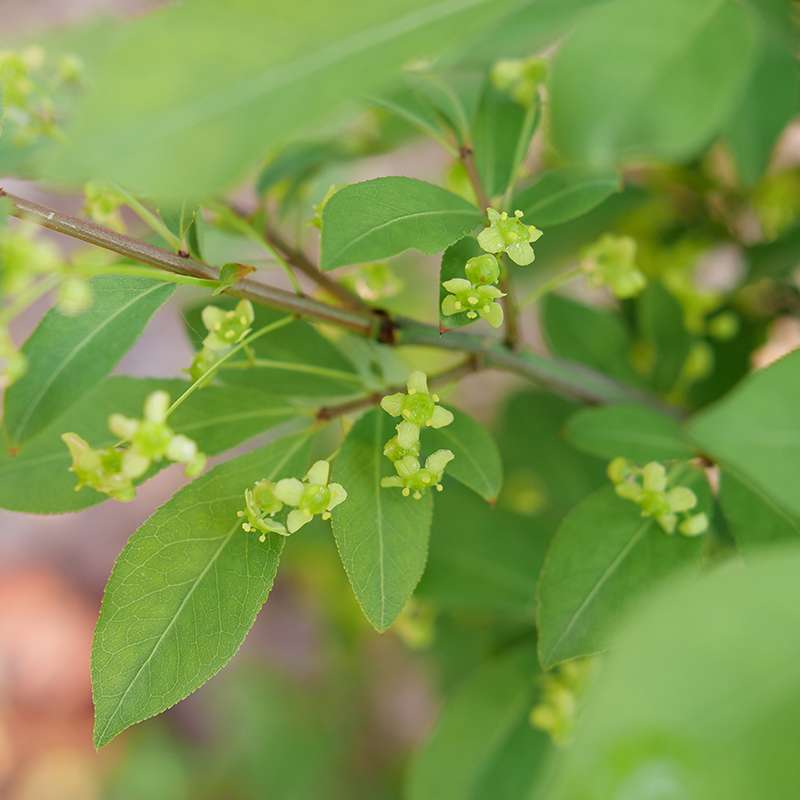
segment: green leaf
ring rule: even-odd
[[[641,383],[641,379],[635,374],[630,364],[631,341],[629,332],[621,317],[612,312],[579,303],[557,294],[548,294],[541,301],[541,317],[544,337],[553,354],[572,361],[579,361],[611,376],[630,383]]]
[[[554,58],[550,83],[553,143],[569,161],[600,166],[610,166],[634,159],[651,158],[672,161],[685,159],[707,144],[726,122],[749,76],[757,39],[754,17],[745,4],[720,0],[673,0],[655,5],[637,0],[613,0],[582,16],[576,28]]]
[[[639,299],[637,307],[639,325],[642,335],[652,348],[652,368],[650,372],[650,380],[657,391],[666,392],[674,386],[680,375],[689,352],[692,340],[685,326],[683,309],[677,299],[659,283],[650,281]]]
[[[523,210],[526,221],[543,228],[572,220],[589,212],[613,194],[621,190],[621,180],[618,174],[612,171],[602,171],[572,166],[550,170],[541,174],[533,184],[519,192],[513,199],[513,208]]]
[[[517,800],[528,795],[543,764],[549,745],[547,737],[530,726],[527,717],[535,701],[536,692],[535,683],[536,666],[533,648],[527,646],[516,648],[485,663],[463,681],[445,704],[433,733],[413,761],[406,795],[409,800],[472,800],[489,796],[496,800]],[[516,763],[513,768],[524,771],[511,786],[486,780],[513,745],[523,764]]]
[[[797,543],[800,539],[800,517],[791,514],[778,505],[770,496],[752,483],[726,468],[721,474],[719,496],[720,503],[731,533],[739,549],[749,552],[768,545],[790,542]]]
[[[139,528],[120,555],[106,587],[92,650],[92,679],[95,716],[94,743],[99,748],[128,727],[163,711],[186,697],[219,671],[238,650],[272,587],[284,541],[283,536],[271,536],[262,544],[256,536],[245,534],[235,513],[243,507],[243,491],[260,478],[275,479],[304,473],[308,460],[308,434],[286,438],[219,466],[180,491]]]
[[[495,88],[490,79],[484,85],[476,116],[472,126],[475,161],[484,189],[490,198],[503,194],[515,178],[519,167],[526,155],[540,116],[540,104],[537,98],[529,109],[514,100],[509,95]]]
[[[254,360],[244,351],[232,357],[217,371],[215,380],[227,386],[258,390],[274,395],[316,398],[356,394],[363,388],[363,382],[351,361],[330,341],[309,324],[301,320],[297,320],[255,341],[250,347]],[[184,320],[191,344],[199,350],[207,333],[201,318],[202,308],[208,303],[202,303],[185,311]],[[252,328],[254,332],[286,315],[257,305]],[[214,299],[212,304],[221,308],[229,309],[234,307],[236,301],[220,297]]]
[[[800,469],[800,441],[797,412],[800,402],[800,351],[795,351],[765,368],[754,373],[722,400],[692,420],[687,430],[699,446],[725,469],[730,469],[738,476],[760,490],[791,514],[800,516],[800,494],[797,489],[797,476]]]
[[[436,498],[427,568],[415,595],[431,602],[435,608],[447,611],[495,614],[503,619],[532,620],[535,602],[535,586],[549,538],[549,530],[546,525],[530,518],[485,504],[463,487],[449,481],[444,492]]]
[[[403,496],[398,489],[380,488],[381,477],[392,474],[391,464],[383,455],[383,445],[394,433],[393,419],[378,408],[362,416],[348,434],[334,463],[334,479],[346,488],[349,498],[333,515],[333,531],[341,559],[355,595],[367,619],[379,631],[385,631],[398,615],[420,580],[426,563],[433,502],[429,492],[419,501]]]
[[[502,486],[502,466],[499,452],[493,437],[485,427],[460,410],[450,407],[454,415],[454,421],[445,428],[426,430],[424,434],[425,446],[432,451],[438,449],[450,449],[456,457],[447,467],[447,475],[459,481],[489,502],[495,502]]]
[[[10,446],[16,448],[43,429],[106,376],[137,339],[151,316],[173,293],[175,286],[140,278],[109,276],[92,279],[91,283],[94,299],[93,307],[76,318],[66,317],[55,309],[49,310],[22,349],[29,361],[28,372],[6,392],[4,426]]]
[[[439,252],[481,223],[482,216],[478,209],[460,197],[442,188],[422,181],[401,177],[386,177],[347,186],[337,192],[326,204],[323,215],[322,252],[322,269],[327,269],[389,257],[413,248],[428,254]]]
[[[546,792],[547,800],[607,800],[611,798],[691,798],[695,800],[744,800],[793,797],[800,780],[796,735],[800,706],[797,677],[800,641],[794,634],[800,624],[800,558],[796,547],[756,558],[746,568],[719,568],[700,581],[691,577],[668,584],[628,620],[585,697],[573,742],[557,754]]]
[[[641,405],[633,404],[622,404],[596,408],[583,409],[570,418],[565,429],[565,438],[579,450],[610,460],[620,455],[641,464],[653,460],[691,459],[695,454],[695,449],[677,420]]]
[[[394,77],[400,66],[422,56],[427,58],[458,44],[509,9],[511,0],[406,0],[368,5],[351,0],[332,5],[322,0],[311,0],[291,9],[274,1],[232,0],[222,15],[216,0],[197,0],[189,5],[172,5],[130,21],[92,73],[74,119],[68,128],[68,145],[58,149],[46,166],[48,174],[73,183],[90,178],[111,178],[139,193],[170,199],[208,196],[235,183],[264,156],[264,151],[295,136],[299,129],[313,130],[347,101],[379,88]]]
[[[80,510],[105,501],[107,497],[88,488],[75,492],[76,478],[68,469],[71,459],[60,435],[73,430],[96,447],[112,446],[118,440],[108,431],[108,417],[115,412],[139,418],[146,397],[153,391],[164,390],[175,400],[188,386],[186,382],[172,380],[141,379],[116,376],[107,378],[27,443],[26,447],[16,456],[0,451],[0,508],[34,514],[53,514]],[[194,439],[205,454],[214,455],[225,451],[256,435],[298,415],[290,406],[264,393],[250,390],[246,392],[211,386],[198,391],[174,412],[169,421],[173,429]],[[168,464],[162,462],[148,473],[148,477]]]
[[[539,578],[537,624],[539,635],[539,655],[543,668],[548,669],[562,661],[594,653],[606,648],[611,628],[626,609],[661,579],[687,565],[698,564],[703,546],[702,537],[689,539],[678,534],[668,535],[651,518],[642,518],[636,504],[619,498],[610,486],[591,494],[566,516],[550,546]],[[680,484],[689,486],[699,495],[698,509],[709,509],[710,493],[702,473],[687,467]]]
[[[793,43],[786,33],[793,27],[790,4],[782,3],[785,12],[778,28],[774,31],[764,24],[754,66],[743,94],[727,126],[727,139],[742,183],[750,187],[758,181],[768,165],[774,147],[782,131],[795,115],[800,97],[800,77],[793,51]]]

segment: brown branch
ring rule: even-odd
[[[49,229],[120,254],[131,259],[175,273],[218,281],[219,270],[195,259],[183,256],[116,232],[86,220],[60,213],[41,205],[6,192],[0,188],[0,196],[6,196],[14,205],[14,214]],[[225,292],[228,294],[319,321],[334,324],[365,335],[373,335],[380,320],[377,316],[367,312],[357,312],[322,303],[304,295],[298,295],[245,278]]]
[[[321,421],[326,421],[379,404],[384,395],[405,391],[405,386],[396,386],[388,388],[381,392],[374,392],[362,397],[333,406],[324,406],[317,411],[316,418]],[[476,355],[471,355],[460,363],[429,378],[428,384],[431,389],[457,381],[469,374],[479,371],[481,367],[481,358]]]
[[[413,345],[451,350],[478,357],[481,365],[519,374],[553,391],[594,403],[641,402],[659,410],[677,413],[655,398],[583,365],[537,355],[530,352],[512,352],[495,338],[453,331],[443,336],[437,327],[411,320],[392,316],[378,309],[362,312],[345,309],[259,283],[245,278],[225,292],[311,321],[332,324],[390,345]],[[140,262],[177,274],[215,280],[219,278],[219,270],[197,260],[183,257],[81,219],[69,216],[7,193],[0,188],[0,196],[8,196],[14,207],[12,213],[49,229],[103,248]]]

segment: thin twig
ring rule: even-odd
[[[668,413],[678,413],[653,397],[581,364],[543,357],[530,352],[513,352],[493,338],[458,332],[441,335],[439,328],[413,320],[391,316],[377,309],[361,312],[336,307],[303,295],[298,295],[245,278],[225,292],[230,295],[249,299],[253,302],[290,313],[297,317],[338,326],[389,345],[415,345],[456,351],[480,356],[482,365],[520,374],[548,389],[593,403],[641,402]],[[12,213],[49,229],[167,271],[217,281],[219,270],[192,258],[185,258],[87,221],[66,215],[43,206],[6,193],[0,187],[0,196],[7,196],[14,206]]]
[[[215,281],[219,279],[219,270],[195,259],[180,256],[166,250],[103,227],[91,222],[64,214],[6,192],[0,188],[0,196],[6,196],[15,206],[14,214],[47,228],[166,271]],[[244,279],[225,291],[230,295],[240,297],[303,317],[336,325],[364,335],[375,336],[378,325],[373,315],[343,309],[277,288],[268,286],[250,279]]]

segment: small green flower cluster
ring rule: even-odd
[[[272,532],[286,537],[295,532],[319,515],[325,520],[330,519],[332,510],[347,499],[347,492],[341,484],[329,482],[331,464],[326,460],[319,460],[312,465],[303,481],[293,477],[279,480],[275,483],[266,479],[261,480],[245,491],[245,508],[237,512],[237,516],[243,520],[242,529],[246,532],[259,533],[259,541],[265,541],[267,533]],[[291,507],[283,524],[273,518],[282,511],[285,505]]]
[[[208,334],[203,341],[203,347],[196,355],[188,371],[193,380],[197,381],[210,369],[233,347],[240,342],[250,333],[254,318],[253,305],[247,300],[241,300],[233,310],[227,311],[211,305],[204,308],[201,317]]]
[[[122,440],[118,446],[95,450],[84,439],[74,432],[64,433],[61,438],[69,449],[73,462],[70,469],[77,477],[76,491],[86,486],[122,502],[131,501],[135,496],[134,481],[146,473],[153,462],[158,462],[166,458],[174,462],[184,464],[187,477],[194,477],[202,471],[206,463],[206,456],[199,451],[195,442],[186,436],[174,433],[166,423],[170,401],[169,395],[162,390],[150,394],[145,401],[143,419],[133,419],[120,414],[111,414],[108,423],[110,431]]]
[[[532,105],[538,94],[540,87],[544,85],[548,72],[548,63],[543,59],[536,56],[523,59],[503,59],[495,63],[491,71],[491,79],[494,86],[499,90],[508,94],[519,104],[527,107]]]
[[[480,246],[484,251],[496,255],[504,252],[516,265],[525,266],[531,264],[535,258],[534,250],[531,245],[542,236],[542,231],[532,225],[527,225],[522,222],[523,212],[518,209],[511,218],[507,212],[499,212],[493,208],[488,208],[487,213],[489,225],[480,232],[477,238]]]
[[[611,461],[608,467],[608,476],[614,484],[616,493],[621,497],[635,503],[640,507],[642,516],[654,518],[661,528],[668,534],[673,534],[677,528],[678,532],[688,537],[700,535],[708,529],[708,519],[705,513],[688,513],[698,505],[697,495],[686,486],[670,486],[670,478],[664,465],[657,462],[651,462],[640,468],[623,458],[619,457]]]
[[[19,51],[0,50],[0,95],[2,99],[0,110],[0,135],[8,131],[14,144],[24,147],[42,136],[54,138],[61,134],[57,124],[57,115],[54,93],[63,86],[76,83],[79,79],[82,69],[81,62],[73,55],[64,55],[55,66],[48,63],[46,53],[41,47],[32,46]]]
[[[621,299],[631,298],[640,293],[646,286],[646,277],[635,264],[636,250],[636,243],[631,237],[606,234],[584,251],[581,268],[592,285],[607,287],[615,296]]]
[[[381,486],[385,488],[400,488],[404,496],[412,495],[416,499],[420,499],[424,491],[433,487],[440,491],[444,488],[441,483],[446,465],[455,457],[451,450],[443,449],[437,450],[427,457],[423,467],[420,462],[420,430],[424,427],[441,428],[450,425],[454,418],[452,413],[438,404],[439,396],[429,393],[426,374],[416,370],[408,377],[406,394],[401,392],[385,396],[381,401],[381,408],[393,417],[402,417],[402,421],[396,426],[396,434],[384,445],[384,455],[393,463],[396,475],[381,479]]]
[[[0,384],[8,386],[21,377],[27,370],[27,360],[15,345],[8,331],[8,324],[12,318],[54,285],[53,277],[57,278],[56,308],[64,315],[73,316],[83,312],[92,303],[92,291],[87,281],[79,275],[76,269],[63,262],[54,246],[42,239],[35,236],[35,227],[24,222],[12,226],[0,224],[0,296],[6,301],[0,309],[0,360],[3,364],[0,374]]]
[[[564,663],[541,678],[542,695],[540,701],[530,712],[530,721],[533,726],[548,733],[555,744],[563,746],[570,741],[579,710],[579,698],[594,666],[594,660],[590,658],[583,658]]]
[[[465,278],[454,278],[443,282],[443,287],[448,293],[442,301],[441,310],[444,317],[464,313],[471,320],[480,317],[497,329],[503,324],[503,309],[497,300],[505,295],[495,286],[500,276],[500,267],[495,255],[486,254],[468,259],[465,266]]]

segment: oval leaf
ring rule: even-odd
[[[346,488],[349,499],[333,515],[333,531],[340,556],[356,597],[367,619],[379,631],[385,631],[398,615],[420,580],[426,563],[433,502],[429,492],[419,501],[403,496],[398,489],[380,488],[381,477],[392,474],[391,464],[382,452],[385,442],[394,435],[393,419],[378,408],[362,416],[351,429],[334,463],[334,479]]]
[[[527,221],[543,228],[572,220],[589,212],[612,194],[621,190],[621,179],[614,171],[600,171],[577,167],[565,167],[544,172],[532,185],[518,193],[513,200],[513,208],[522,210]]]
[[[96,447],[109,447],[118,440],[108,431],[108,417],[115,412],[134,417],[141,415],[145,399],[152,391],[165,390],[175,399],[190,385],[182,381],[142,379],[115,376],[106,379],[63,415],[34,437],[17,456],[0,451],[0,508],[28,513],[49,514],[77,511],[108,500],[107,496],[86,488],[75,492],[76,478],[68,469],[71,459],[60,435],[68,431],[76,432]],[[258,434],[296,415],[296,411],[285,403],[260,392],[233,392],[226,388],[210,386],[197,392],[175,412],[169,423],[174,430],[195,440],[203,453],[213,455],[223,452]],[[146,474],[148,478],[169,463],[160,461]]]
[[[688,539],[677,534],[669,536],[651,519],[642,518],[636,505],[617,496],[611,486],[591,494],[565,517],[550,546],[539,580],[537,617],[539,636],[539,655],[543,668],[548,669],[560,662],[602,650],[606,645],[610,628],[629,604],[647,591],[659,580],[688,564],[699,562],[703,545],[702,538]],[[709,508],[709,492],[701,473],[691,469],[691,479],[683,479],[682,484],[691,486],[700,497],[699,508]]]
[[[49,310],[22,349],[29,361],[28,372],[6,392],[4,424],[10,447],[16,448],[43,429],[106,376],[137,339],[151,316],[171,295],[175,287],[164,283],[138,278],[107,276],[91,280],[94,302],[90,309],[74,318],[64,316],[55,309]]]
[[[327,269],[389,257],[412,248],[430,254],[439,252],[481,223],[482,216],[478,209],[457,195],[430,183],[403,177],[386,177],[347,186],[335,193],[325,206],[323,215],[322,252],[322,268]]]
[[[243,507],[243,491],[260,478],[276,479],[303,473],[308,465],[308,436],[304,434],[282,440],[219,466],[180,491],[141,526],[121,553],[107,585],[95,634],[92,655],[92,681],[95,712],[94,745],[101,747],[126,728],[163,711],[196,690],[228,662],[241,645],[272,587],[284,541],[283,536],[269,536],[264,544],[242,530],[236,511]]]

